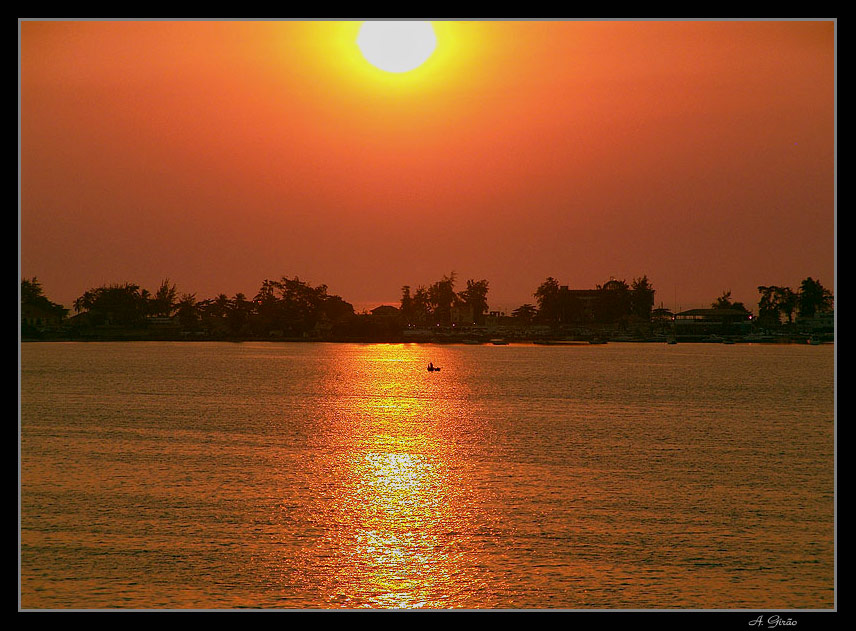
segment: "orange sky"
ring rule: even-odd
[[[399,300],[401,285],[430,284],[454,269],[463,287],[466,278],[489,279],[491,308],[513,309],[523,303],[549,274],[577,289],[647,274],[665,306],[704,306],[726,289],[757,312],[757,284],[797,286],[808,275],[834,290],[835,250],[835,22],[791,22],[438,22],[438,51],[423,67],[405,75],[390,75],[369,67],[354,44],[359,22],[20,22],[20,276],[39,278],[49,298],[68,306],[87,289],[106,283],[132,281],[154,292],[164,277],[201,299],[221,293],[254,295],[264,279],[295,275],[314,284],[323,283],[359,308]]]

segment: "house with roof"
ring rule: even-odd
[[[400,310],[396,307],[389,305],[381,305],[369,311],[372,316],[381,317],[396,317],[400,314]]]
[[[751,313],[738,309],[725,309],[710,308],[706,309],[691,309],[677,313],[674,320],[676,333],[680,335],[743,335],[751,332],[752,318]]]

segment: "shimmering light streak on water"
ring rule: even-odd
[[[25,344],[22,349],[21,448],[21,603],[24,608],[411,608],[829,608],[833,606],[833,461],[834,375],[832,346],[613,345],[584,347],[280,344]],[[425,371],[428,360],[443,368],[439,374]]]

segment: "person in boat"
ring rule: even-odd
[[[433,371],[434,369],[434,367],[433,362],[429,362],[428,367],[428,371]]]

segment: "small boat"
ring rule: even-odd
[[[492,339],[491,342],[492,345],[507,345],[510,343],[509,342],[503,339]]]
[[[428,372],[438,372],[442,369],[439,367],[435,367],[432,362],[429,362],[429,363],[427,368]]]

